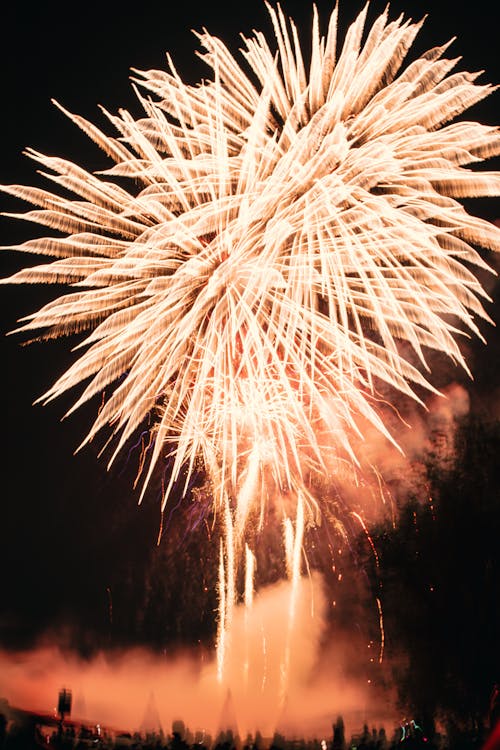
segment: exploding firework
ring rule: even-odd
[[[452,71],[457,61],[444,57],[448,45],[435,47],[403,68],[404,58],[422,24],[380,16],[363,38],[367,8],[358,16],[337,50],[337,11],[333,11],[324,37],[314,10],[310,60],[306,65],[295,26],[278,9],[269,9],[277,45],[276,53],[261,32],[243,41],[242,66],[220,40],[205,32],[198,36],[212,77],[197,86],[183,84],[170,58],[168,71],[135,71],[134,86],[144,113],[138,120],[122,109],[116,116],[103,110],[118,135],[109,136],[80,116],[65,112],[115,163],[96,175],[69,161],[28,150],[57,191],[11,185],[2,189],[39,207],[18,216],[49,227],[63,234],[26,242],[15,249],[54,257],[53,262],[23,270],[6,281],[13,283],[66,283],[72,289],[27,318],[19,330],[47,338],[89,331],[78,348],[84,352],[43,397],[46,402],[89,379],[72,411],[101,392],[109,393],[85,441],[109,426],[115,438],[113,459],[148,417],[152,441],[143,472],[144,492],[158,462],[168,456],[172,464],[163,503],[175,487],[186,492],[200,462],[210,476],[214,509],[221,514],[226,534],[221,542],[219,652],[221,672],[236,594],[237,560],[247,559],[244,600],[251,607],[254,559],[244,540],[248,527],[261,528],[268,504],[274,503],[283,522],[286,568],[292,584],[290,623],[299,584],[303,532],[321,513],[314,478],[357,470],[364,431],[369,427],[394,443],[382,406],[398,394],[418,402],[431,390],[430,353],[438,350],[467,371],[458,337],[478,333],[477,318],[487,318],[481,302],[487,297],[471,268],[488,268],[477,249],[500,250],[500,230],[468,214],[456,198],[498,195],[500,174],[469,167],[500,152],[499,130],[475,122],[449,122],[491,92],[491,86],[475,84],[476,74]]]

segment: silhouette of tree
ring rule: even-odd
[[[430,727],[436,711],[468,720],[472,726],[480,726],[488,708],[488,697],[500,671],[500,657],[497,646],[500,618],[498,583],[500,579],[500,514],[498,505],[500,430],[499,423],[470,418],[462,426],[457,436],[457,462],[450,471],[436,471],[429,465],[432,505],[427,498],[413,499],[403,510],[396,528],[381,528],[373,535],[380,560],[380,576],[376,583],[378,595],[382,600],[385,618],[387,654],[391,660],[401,703],[410,708]]]

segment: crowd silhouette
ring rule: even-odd
[[[489,714],[489,721],[464,728],[449,720],[444,731],[437,731],[433,721],[429,727],[423,727],[413,719],[400,722],[389,737],[384,727],[369,727],[366,723],[360,732],[352,734],[348,739],[342,715],[333,723],[331,735],[325,739],[290,739],[277,733],[271,738],[266,739],[258,734],[241,739],[231,730],[221,731],[215,739],[201,733],[192,734],[180,721],[174,722],[171,733],[167,734],[160,730],[148,732],[113,732],[98,725],[92,727],[61,721],[50,727],[41,718],[23,711],[23,718],[10,719],[0,712],[0,750],[38,750],[43,747],[49,750],[86,750],[91,747],[100,750],[189,750],[397,750],[415,750],[422,748],[435,750],[500,750],[500,722],[495,714]]]

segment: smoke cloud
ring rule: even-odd
[[[288,736],[330,737],[333,720],[341,713],[353,730],[360,727],[367,718],[381,722],[394,715],[389,698],[379,699],[374,705],[369,685],[352,676],[356,649],[351,640],[340,638],[334,643],[324,644],[326,600],[321,577],[315,573],[300,580],[301,591],[291,627],[289,617],[291,583],[284,582],[264,588],[255,598],[252,609],[247,613],[243,604],[236,608],[224,685],[217,682],[215,660],[202,653],[183,653],[161,656],[139,649],[118,653],[103,653],[90,660],[83,660],[74,654],[65,653],[56,645],[44,645],[33,651],[14,654],[0,651],[0,692],[13,706],[54,714],[59,689],[72,688],[74,703],[73,717],[90,723],[100,723],[114,730],[170,730],[173,722],[180,719],[192,731],[215,738],[219,732],[229,730],[243,738],[258,731],[266,738],[278,731]],[[289,677],[285,686],[283,680],[283,666],[287,643],[290,647]]]

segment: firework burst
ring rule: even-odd
[[[468,214],[456,199],[500,193],[500,174],[469,168],[500,151],[498,128],[451,120],[491,92],[491,86],[475,84],[476,74],[452,71],[458,60],[444,57],[448,45],[436,47],[404,67],[403,62],[421,24],[380,16],[365,34],[366,7],[349,29],[342,46],[337,49],[337,11],[333,11],[324,37],[314,10],[310,61],[305,63],[295,26],[278,9],[269,8],[277,52],[260,32],[243,41],[241,66],[222,42],[206,32],[197,35],[212,78],[194,87],[183,83],[169,57],[167,71],[134,72],[134,87],[144,115],[136,120],[125,109],[115,115],[103,110],[117,133],[111,137],[80,116],[65,112],[115,163],[96,175],[69,161],[28,150],[56,191],[14,185],[2,189],[38,207],[19,216],[59,231],[59,235],[26,242],[15,249],[56,258],[50,263],[23,270],[6,280],[10,283],[67,283],[71,290],[24,320],[20,332],[38,331],[41,339],[89,331],[79,348],[83,353],[42,398],[47,401],[88,380],[72,411],[105,389],[109,394],[85,441],[111,425],[117,454],[148,415],[151,419],[154,442],[143,475],[145,488],[159,459],[171,455],[172,469],[163,502],[181,478],[186,488],[199,460],[207,468],[226,527],[226,565],[221,568],[221,598],[234,599],[234,539],[240,540],[257,499],[261,521],[268,488],[297,499],[291,546],[300,550],[303,524],[313,521],[316,505],[308,480],[311,474],[358,463],[358,444],[366,424],[394,442],[380,410],[381,391],[389,390],[418,401],[430,384],[429,352],[436,350],[467,370],[457,337],[478,333],[477,318],[487,318],[481,302],[486,296],[471,268],[487,268],[477,249],[500,250],[500,230]]]

